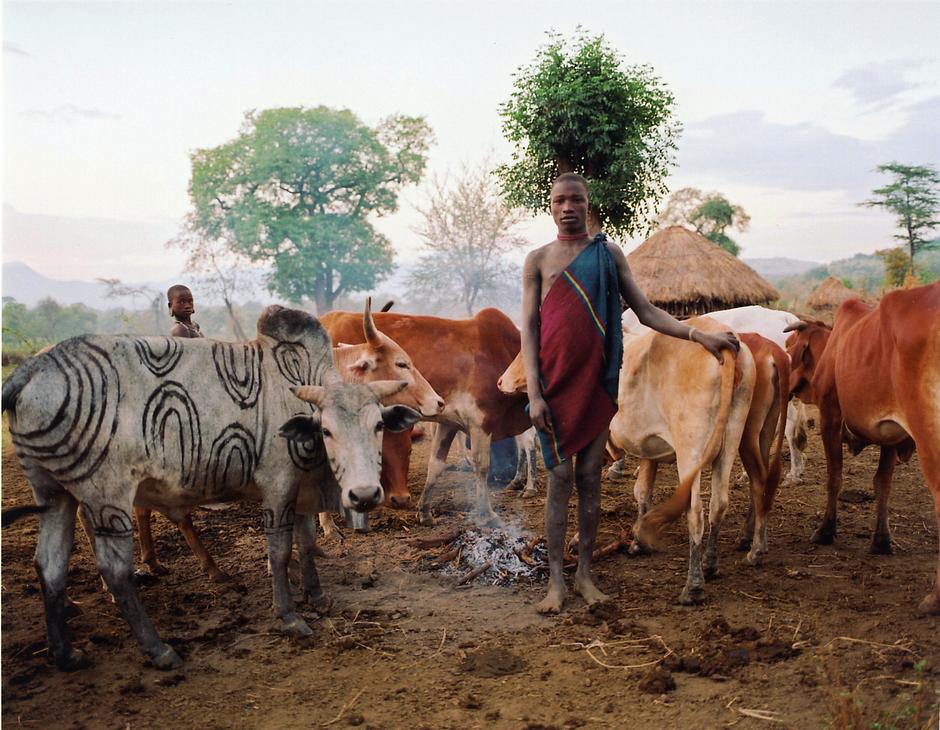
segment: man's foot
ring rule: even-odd
[[[610,597],[602,592],[597,588],[589,577],[583,577],[576,575],[574,582],[574,591],[582,597],[588,606],[609,600]]]
[[[546,597],[536,605],[537,612],[541,614],[557,614],[561,612],[564,601],[565,594],[564,587],[556,587],[550,585]]]

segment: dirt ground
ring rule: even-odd
[[[373,519],[374,532],[323,544],[330,556],[318,561],[323,582],[335,602],[329,617],[304,612],[315,632],[312,641],[293,642],[273,632],[270,587],[258,507],[251,504],[197,514],[195,520],[211,552],[234,578],[226,585],[208,583],[175,527],[161,517],[155,519],[157,550],[171,574],[141,583],[142,599],[162,635],[186,660],[180,671],[162,672],[146,666],[126,625],[100,585],[83,535],[78,534],[70,571],[70,594],[84,612],[70,621],[77,645],[89,652],[95,665],[69,674],[47,663],[42,605],[32,560],[38,521],[29,517],[2,532],[2,722],[9,727],[216,727],[529,728],[793,727],[936,728],[940,681],[940,619],[918,617],[914,608],[930,587],[937,557],[937,536],[930,499],[915,460],[897,468],[890,508],[896,547],[893,556],[868,555],[874,505],[870,502],[840,503],[839,533],[834,546],[814,546],[808,539],[824,508],[824,463],[817,433],[812,433],[805,485],[783,487],[770,521],[770,553],[760,568],[748,567],[733,547],[746,510],[746,490],[737,484],[722,539],[721,576],[708,584],[706,604],[690,608],[676,604],[688,564],[684,521],[672,527],[660,552],[647,556],[613,555],[596,566],[597,584],[614,599],[597,611],[587,612],[578,598],[570,596],[563,615],[545,619],[534,612],[545,584],[456,587],[456,577],[435,572],[428,563],[443,549],[419,550],[411,540],[452,531],[463,523],[469,472],[449,469],[437,508],[438,527],[420,528],[412,513],[383,512]],[[631,478],[604,480],[600,541],[604,543],[636,519]],[[495,493],[496,510],[530,536],[542,533],[544,473],[539,497],[523,502],[515,491]],[[869,494],[878,451],[871,449],[846,462],[846,489],[862,500]],[[5,452],[2,465],[3,507],[32,502],[31,494],[12,453]],[[422,486],[428,446],[418,443],[410,474],[413,496]],[[676,484],[674,468],[661,469],[655,498],[662,499]]]

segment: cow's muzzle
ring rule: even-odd
[[[366,485],[364,486],[354,487],[349,489],[348,498],[350,508],[356,511],[364,512],[372,509],[378,506],[382,502],[384,497],[382,488],[378,485]]]
[[[409,509],[411,506],[411,498],[409,493],[405,495],[390,495],[388,498],[388,506],[393,509],[399,510],[404,509]]]

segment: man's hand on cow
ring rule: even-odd
[[[727,349],[731,351],[736,356],[740,348],[740,343],[737,337],[731,332],[725,332],[714,334],[705,333],[700,330],[696,330],[695,339],[698,343],[716,357],[719,363],[723,363],[723,359],[722,350]]]
[[[529,406],[529,414],[533,425],[537,430],[548,433],[551,433],[550,412],[547,402],[542,397],[534,399],[530,399]]]

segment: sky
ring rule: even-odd
[[[579,25],[592,34],[602,33],[628,64],[649,64],[674,94],[683,131],[669,186],[719,191],[752,216],[749,230],[732,233],[747,258],[781,256],[825,262],[891,245],[895,222],[887,212],[858,207],[884,179],[873,171],[880,163],[933,164],[940,162],[940,59],[935,30],[940,27],[939,2],[610,2],[419,1],[269,2],[4,2],[2,6],[3,64],[3,261],[22,261],[48,277],[75,279],[110,277],[135,280],[171,277],[181,272],[184,254],[164,247],[189,209],[190,153],[232,140],[248,110],[290,106],[349,108],[370,125],[393,113],[425,116],[437,137],[428,157],[428,175],[442,175],[464,163],[507,160],[512,149],[502,138],[498,108],[511,94],[514,72],[531,62],[550,29],[569,35]],[[405,261],[420,254],[416,225],[425,187],[404,190],[399,211],[375,222]],[[543,214],[520,229],[535,247],[553,239],[553,221]],[[628,251],[642,240],[624,241]]]

